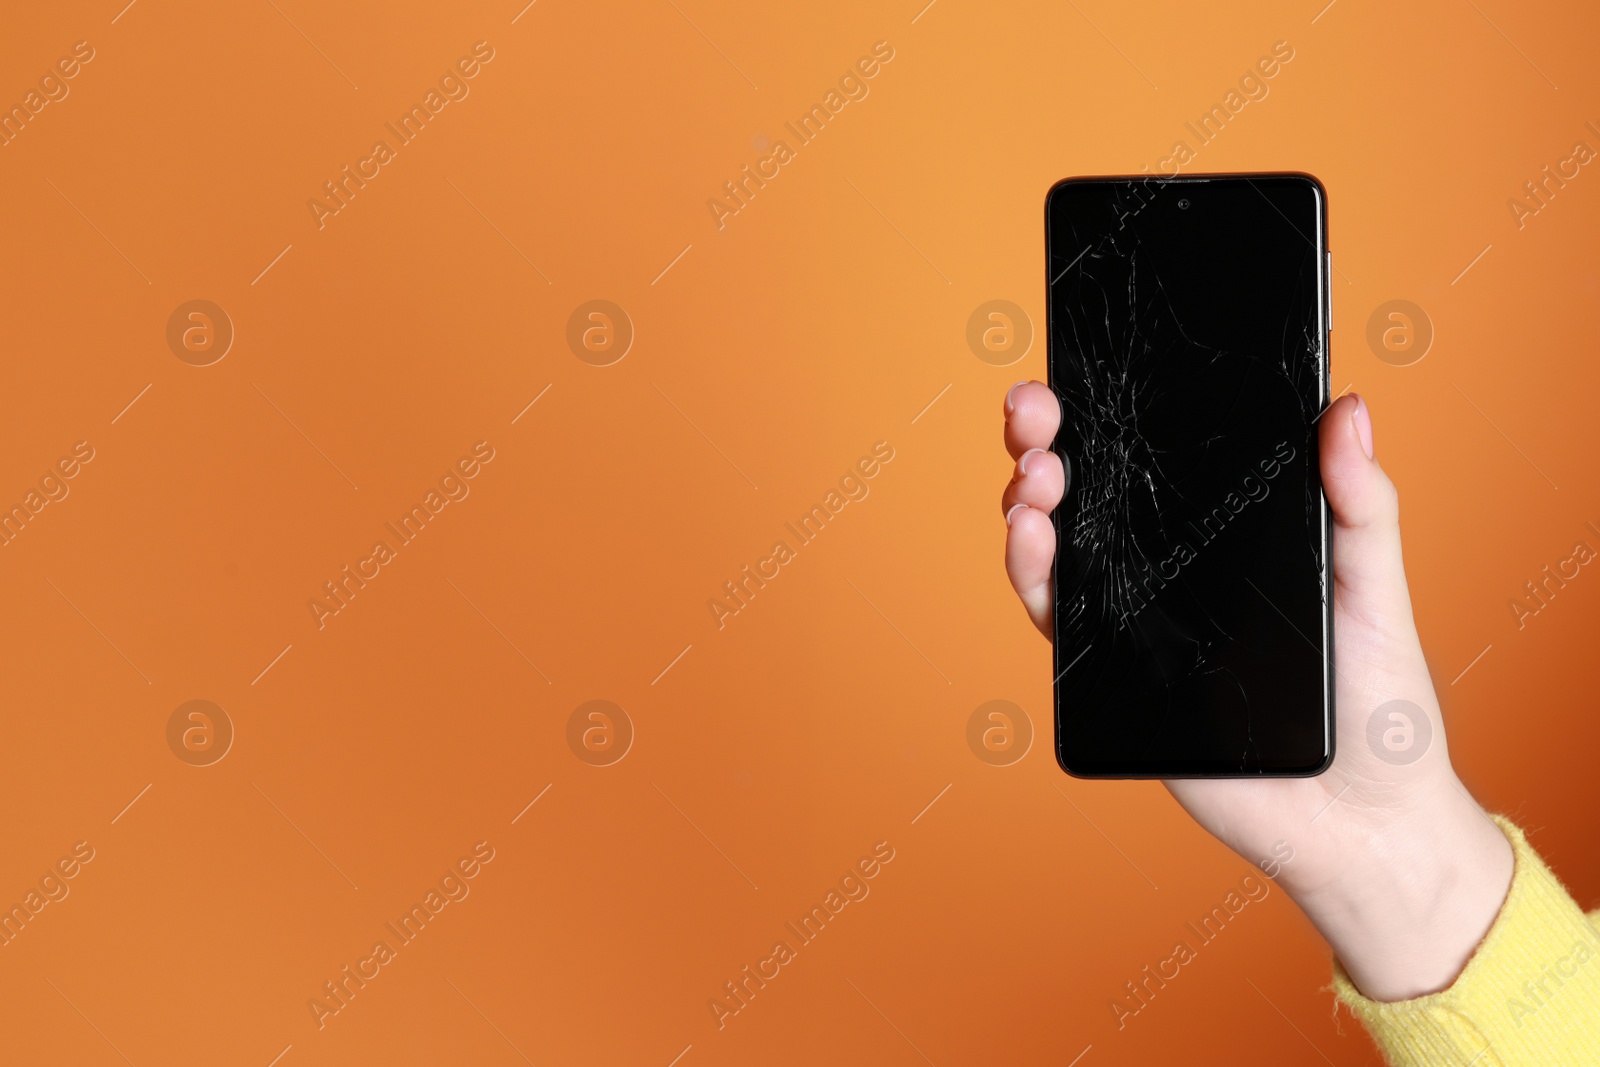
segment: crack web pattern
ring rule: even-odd
[[[1217,246],[1216,222],[1173,215],[1174,187],[1136,180],[1104,186],[1094,210],[1070,212],[1052,236],[1051,349],[1053,384],[1063,404],[1063,428],[1056,445],[1069,471],[1068,497],[1058,512],[1057,669],[1082,716],[1060,724],[1121,733],[1130,758],[1183,746],[1197,735],[1227,738],[1219,759],[1237,774],[1262,769],[1255,695],[1279,696],[1285,687],[1262,676],[1299,641],[1299,664],[1317,652],[1327,591],[1322,545],[1325,508],[1316,472],[1314,422],[1325,395],[1320,318],[1302,312],[1321,303],[1319,251],[1281,212],[1268,218],[1286,250],[1303,246],[1296,271],[1278,271],[1263,294],[1261,266],[1197,263],[1173,251]],[[1264,320],[1271,308],[1282,308],[1281,321]]]

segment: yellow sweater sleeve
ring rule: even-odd
[[[1507,897],[1496,920],[1456,981],[1440,993],[1400,1002],[1377,1002],[1362,996],[1335,960],[1335,990],[1339,999],[1361,1021],[1394,1067],[1547,1067],[1600,1064],[1600,911],[1587,917],[1513,823],[1495,817],[1514,849],[1515,869]]]

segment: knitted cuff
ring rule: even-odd
[[[1334,987],[1339,1000],[1354,1013],[1395,1067],[1547,1067],[1558,1064],[1600,1064],[1600,934],[1514,824],[1495,816],[1514,849],[1516,871],[1498,917],[1453,985],[1437,993],[1401,1002],[1379,1002],[1363,997],[1335,959]]]

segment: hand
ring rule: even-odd
[[[1334,519],[1332,555],[1336,661],[1337,755],[1329,770],[1315,778],[1172,780],[1166,787],[1197,822],[1253,864],[1269,857],[1278,841],[1294,847],[1294,859],[1281,868],[1277,880],[1322,931],[1357,986],[1371,999],[1398,1001],[1437,991],[1452,983],[1497,915],[1513,875],[1510,843],[1465,791],[1450,764],[1439,708],[1413,620],[1400,545],[1397,491],[1374,457],[1372,421],[1363,399],[1345,395],[1320,419],[1321,474]],[[1057,544],[1050,517],[1065,489],[1063,464],[1049,449],[1061,422],[1061,407],[1049,387],[1032,381],[1014,386],[1005,399],[1005,443],[1017,466],[1001,500],[1008,527],[1005,568],[1030,617],[1047,639],[1052,633],[1051,564]],[[1418,761],[1398,766],[1379,758],[1366,742],[1367,720],[1377,706],[1395,698],[1413,702],[1430,720],[1433,741]]]

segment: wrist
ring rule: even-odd
[[[1366,824],[1351,834],[1337,875],[1313,887],[1284,886],[1326,938],[1355,985],[1370,999],[1385,1001],[1409,999],[1440,991],[1453,983],[1496,918],[1509,888],[1514,864],[1510,842],[1449,772],[1433,789],[1401,811],[1352,813],[1352,817]]]

